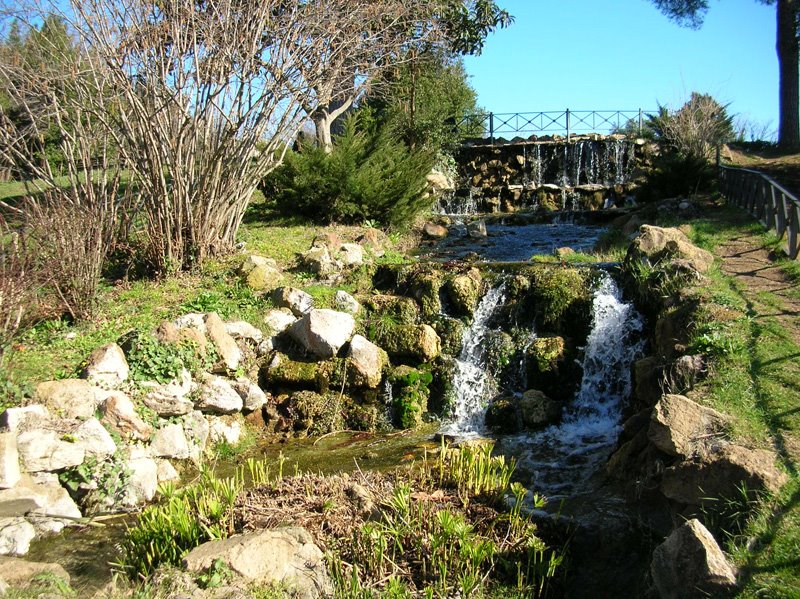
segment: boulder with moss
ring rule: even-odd
[[[482,277],[480,273],[481,272],[474,268],[467,273],[463,274],[459,274],[448,279],[444,285],[443,290],[452,313],[457,316],[461,316],[472,317],[480,296]]]
[[[441,352],[441,340],[433,328],[428,325],[388,325],[376,331],[374,341],[388,353],[391,358],[400,361],[407,361],[418,364],[433,361]]]
[[[272,388],[284,388],[321,390],[327,388],[329,384],[328,378],[330,369],[325,367],[323,362],[294,360],[287,355],[276,351],[272,359],[263,363],[261,369],[261,378]]]
[[[390,373],[389,380],[392,386],[392,394],[393,400],[392,407],[395,426],[405,429],[415,428],[422,423],[422,419],[428,408],[429,386],[434,378],[428,370],[417,369],[407,366],[398,366]]]
[[[559,336],[545,336],[534,339],[527,348],[525,352],[525,361],[528,386],[541,390],[551,397],[558,400],[567,400],[572,396],[578,379],[574,357],[574,349],[568,345],[565,339]]]
[[[516,403],[513,398],[497,398],[488,407],[485,416],[485,423],[488,428],[494,432],[500,434],[512,434],[517,433],[520,429],[520,417],[518,412]]]
[[[537,429],[557,422],[561,417],[563,410],[564,402],[553,400],[541,391],[532,389],[525,392],[519,401],[518,406],[522,421],[525,427],[529,429]]]
[[[574,268],[552,267],[542,267],[535,271],[531,288],[531,292],[535,307],[537,324],[543,329],[566,329],[563,319],[568,312],[578,304],[583,303],[589,313],[591,302],[591,290],[586,273]]]
[[[681,260],[698,273],[706,273],[714,261],[713,255],[709,252],[695,246],[683,232],[677,228],[665,228],[643,224],[640,228],[638,237],[632,242],[626,257],[626,263],[645,260],[652,264],[677,260]]]
[[[439,336],[441,341],[441,350],[443,354],[458,356],[462,349],[464,333],[466,328],[463,322],[459,319],[444,315],[440,315],[429,323]]]
[[[400,324],[415,324],[419,321],[420,311],[418,304],[412,299],[403,296],[378,294],[367,297],[364,301],[364,305],[371,315],[377,315],[388,318]]]
[[[440,293],[444,280],[442,273],[436,269],[426,269],[416,271],[410,274],[407,281],[410,295],[419,303],[421,311],[421,315],[424,320],[433,317],[442,311],[442,306]]]
[[[355,335],[350,342],[348,356],[348,374],[351,385],[357,387],[376,388],[380,384],[384,370],[389,364],[388,356],[385,351],[361,335]]]

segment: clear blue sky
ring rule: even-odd
[[[698,30],[683,28],[670,21],[646,0],[498,0],[498,4],[516,17],[513,26],[490,35],[482,55],[464,60],[481,106],[494,113],[557,110],[655,109],[658,103],[678,108],[693,91],[711,94],[721,102],[730,104],[730,111],[776,130],[778,123],[778,68],[775,50],[775,6],[765,6],[754,0],[712,0],[704,26]]]

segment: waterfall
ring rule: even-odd
[[[605,273],[593,297],[593,316],[591,332],[584,350],[582,382],[574,400],[566,411],[560,424],[551,426],[539,432],[516,435],[502,439],[498,444],[500,451],[517,458],[520,469],[532,473],[534,490],[554,497],[577,494],[586,487],[586,483],[607,459],[619,433],[623,402],[631,393],[631,366],[642,354],[644,347],[642,316],[630,304],[622,302],[619,290],[611,277]]]
[[[455,362],[456,368],[453,381],[453,385],[456,396],[456,402],[452,419],[441,429],[440,433],[458,436],[479,435],[484,429],[484,416],[487,403],[494,391],[494,382],[486,367],[486,336],[488,332],[487,323],[494,312],[504,301],[504,284],[491,289],[482,299],[475,312],[472,324],[464,334],[462,350]]]

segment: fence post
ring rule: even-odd
[[[638,133],[640,137],[642,135],[643,123],[643,113],[641,107],[638,112]]]
[[[494,145],[494,116],[493,112],[489,112],[489,125],[490,141],[491,145]]]
[[[567,143],[571,142],[570,141],[570,110],[567,108],[565,112],[566,118],[566,125]]]

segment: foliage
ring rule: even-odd
[[[536,302],[536,309],[545,324],[555,324],[575,302],[587,296],[586,282],[584,276],[577,270],[573,268],[547,268],[543,267],[535,272],[533,287],[533,296]]]
[[[71,497],[80,499],[84,509],[90,513],[106,510],[113,505],[117,504],[122,500],[132,473],[126,466],[124,457],[118,454],[104,458],[99,459],[94,456],[90,456],[80,465],[67,469],[59,474],[59,481],[70,493]]]
[[[272,174],[265,182],[265,194],[274,198],[278,210],[286,214],[300,214],[320,223],[360,223],[368,219],[387,225],[404,225],[431,202],[423,195],[425,179],[433,163],[433,153],[426,149],[409,150],[402,142],[394,140],[391,132],[385,126],[374,129],[364,127],[364,117],[346,119],[342,134],[337,137],[330,152],[312,145],[304,147],[298,152],[287,155],[286,163]]]
[[[148,576],[161,564],[178,565],[185,554],[206,541],[226,538],[234,532],[234,508],[236,500],[243,487],[244,469],[240,468],[234,477],[222,479],[217,478],[207,470],[203,471],[199,482],[168,494],[162,503],[145,508],[138,518],[136,524],[129,528],[122,544],[123,557],[119,566],[131,576]]]
[[[206,351],[205,355],[201,352],[196,343],[189,341],[182,341],[178,343],[160,343],[153,335],[134,331],[124,336],[120,341],[120,345],[126,350],[126,357],[130,367],[131,378],[135,381],[153,380],[162,383],[166,383],[172,380],[180,378],[183,368],[195,374],[205,369],[214,359],[210,351]]]
[[[719,145],[734,140],[733,120],[727,111],[727,106],[721,105],[711,95],[692,92],[690,98],[680,109],[673,111],[661,106],[658,113],[648,117],[648,126],[655,131],[658,139],[679,155],[710,159]]]
[[[417,427],[423,414],[427,408],[427,402],[430,395],[429,386],[433,380],[432,374],[428,371],[400,367],[390,376],[390,381],[395,389],[392,406],[395,423],[399,428],[406,429]]]

